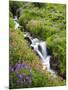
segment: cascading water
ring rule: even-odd
[[[42,41],[40,41],[40,40],[36,38],[32,38],[29,32],[24,32],[24,38],[28,38],[29,39],[31,43],[30,42],[30,47],[34,49],[34,51],[38,54],[42,61],[43,66],[43,70],[45,70],[47,67],[47,70],[53,74],[56,74],[56,72],[52,70],[51,71],[50,64],[50,60],[51,56],[47,54],[47,49],[46,42]],[[14,19],[15,23],[15,29],[21,26],[19,24],[17,21],[17,17],[16,15]]]
[[[43,69],[44,71],[46,67],[48,71],[54,74],[55,73],[52,69],[51,71],[50,64],[50,60],[51,56],[48,56],[47,51],[47,49],[46,42],[42,41],[38,40],[40,39],[35,38],[33,39],[27,31],[24,35],[24,37],[26,37],[30,39],[31,41],[30,47],[31,47],[35,50],[33,51],[37,51],[36,52],[40,57],[42,59]]]
[[[20,25],[19,24],[17,21],[18,20],[16,15],[14,18],[15,25],[15,29],[19,28]]]
[[[42,42],[44,41],[40,42],[40,44],[39,44],[42,49],[42,52],[41,52],[44,58],[45,58],[47,57],[47,53],[46,42]]]

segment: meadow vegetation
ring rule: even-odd
[[[31,84],[28,85],[24,83],[24,85],[17,83],[18,78],[16,76],[15,69],[11,70],[10,75],[10,80],[9,82],[10,88],[17,88],[34,87],[39,87],[56,86],[61,86],[65,85],[66,81],[63,79],[66,79],[66,14],[66,5],[62,4],[52,4],[46,3],[48,4],[40,3],[34,3],[18,2],[10,1],[9,4],[10,8],[9,19],[9,26],[10,30],[9,41],[9,61],[9,67],[12,66],[14,66],[15,68],[16,63],[25,63],[27,67],[27,65],[29,65],[31,69],[32,76],[31,80]],[[42,69],[42,64],[40,59],[36,54],[30,47],[29,49],[28,43],[24,38],[24,32],[22,31],[29,31],[33,37],[36,37],[45,41],[46,41],[47,45],[48,48],[50,52],[52,57],[51,60],[51,68],[57,71],[59,76],[58,76],[55,78],[48,72],[45,70],[44,72]],[[24,28],[22,30],[18,29],[15,30],[14,28],[15,26],[14,20],[13,19],[16,14],[17,16],[18,15],[18,20],[19,24]],[[21,7],[21,14],[20,12],[17,14],[16,11],[18,9],[20,9]],[[27,73],[27,70],[25,70],[25,73]]]

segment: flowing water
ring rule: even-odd
[[[15,25],[15,29],[19,28],[20,25],[19,24],[17,21],[18,20],[16,15],[14,18]]]
[[[28,32],[27,31],[24,35],[25,38],[29,38],[31,41],[30,47],[33,48],[33,49],[40,57],[42,61],[43,66],[43,70],[45,70],[47,68],[48,71],[54,74],[56,72],[54,71],[50,68],[50,60],[51,56],[49,54],[48,56],[47,50],[47,46],[45,41],[42,41],[36,38],[32,38]]]
[[[47,46],[45,41],[42,41],[37,38],[35,38],[31,37],[30,33],[28,32],[24,32],[24,38],[28,38],[29,39],[31,43],[30,42],[30,47],[33,48],[34,51],[38,54],[41,59],[43,67],[42,69],[45,70],[47,67],[47,71],[51,72],[52,74],[56,74],[56,72],[51,69],[50,66],[50,62],[51,58],[50,60],[51,56],[49,54],[48,56],[47,50]],[[15,29],[19,27],[20,26],[18,22],[17,23],[17,18],[16,15],[14,19],[15,23]]]

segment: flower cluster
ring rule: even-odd
[[[15,72],[15,74],[18,79],[16,82],[19,84],[24,84],[22,85],[26,84],[25,85],[31,84],[32,80],[32,75],[30,66],[26,65],[28,64],[21,63],[17,63],[13,66],[10,66],[9,68],[10,72]]]

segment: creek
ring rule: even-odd
[[[56,74],[56,72],[55,71],[51,69],[50,65],[51,55],[48,55],[47,45],[45,41],[40,40],[37,38],[33,38],[30,34],[29,32],[24,32],[24,38],[29,41],[30,45],[30,49],[31,47],[37,54],[40,58],[43,66],[42,70],[48,69],[46,70],[55,76]],[[15,29],[17,29],[17,28],[21,27],[17,21],[18,21],[17,17],[16,15],[14,19],[15,25]]]

